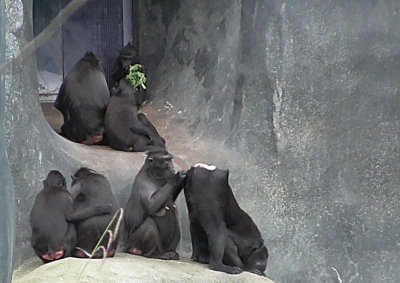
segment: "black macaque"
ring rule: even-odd
[[[111,186],[107,179],[102,175],[97,173],[93,170],[86,168],[79,168],[72,178],[72,193],[74,200],[74,213],[68,217],[68,220],[75,223],[77,238],[76,246],[91,254],[114,215],[119,208],[118,202],[112,193]],[[112,244],[106,255],[108,257],[114,256],[118,242],[118,237]],[[91,217],[86,217],[83,221],[79,214],[85,213],[86,210],[96,210],[98,214]],[[84,258],[88,256],[78,248],[73,256]],[[104,252],[100,250],[94,254],[94,258],[101,258]],[[100,245],[107,246],[109,234],[108,233]],[[111,230],[115,229],[115,225],[112,225]]]
[[[117,95],[121,92],[123,96],[128,96],[133,97],[136,99],[132,99],[132,103],[134,103],[135,104],[137,109],[140,109],[145,100],[145,93],[140,86],[139,90],[133,86],[127,79],[123,78],[122,78],[117,85],[117,87],[112,89],[111,96]]]
[[[120,80],[126,77],[129,73],[130,66],[136,64],[140,63],[140,58],[138,54],[138,50],[129,42],[124,48],[120,50],[117,58],[114,65],[109,82],[110,92],[113,93],[113,89],[116,89]]]
[[[145,100],[146,92],[140,87],[137,89],[128,82],[125,78],[129,73],[130,67],[136,64],[140,64],[140,58],[138,54],[138,50],[129,42],[123,49],[119,51],[119,55],[116,60],[115,64],[112,71],[109,83],[111,97],[115,95],[119,92],[125,92],[131,95],[135,96],[135,102],[138,108],[140,108]]]
[[[190,224],[190,231],[193,251],[192,256],[192,260],[203,263],[208,263],[211,269],[228,273],[234,274],[241,273],[242,269],[262,276],[267,264],[268,252],[260,233],[256,225],[247,213],[240,208],[234,196],[231,188],[228,182],[229,170],[221,170],[212,165],[198,163],[190,168],[187,174],[187,181],[184,191],[188,209]]]
[[[133,151],[138,152],[145,151],[152,146],[161,147],[165,148],[165,141],[159,134],[155,128],[143,113],[138,113],[135,101],[135,96],[126,92],[119,92],[110,98],[105,117],[105,130],[107,137],[109,146],[114,149],[125,151]]]
[[[64,119],[64,123],[61,129],[61,134],[70,140],[76,142],[90,145],[95,144],[102,144],[106,143],[104,136],[104,117],[106,109],[110,96],[104,72],[99,61],[92,52],[87,52],[73,67],[62,83],[54,106],[62,112]]]
[[[124,221],[125,227],[125,252],[142,256],[161,259],[180,259],[176,249],[180,239],[180,231],[176,209],[174,202],[182,189],[186,180],[186,173],[182,172],[175,173],[172,161],[172,156],[164,149],[153,149],[147,156],[145,163],[135,178],[130,197],[125,207]]]
[[[110,91],[113,95],[114,91],[113,90],[117,88],[120,80],[124,78],[128,75],[130,70],[130,66],[137,64],[139,64],[141,60],[140,61],[139,53],[135,46],[129,42],[129,43],[122,48],[119,52],[119,54],[116,60],[112,71],[111,76],[109,81]]]
[[[70,255],[75,246],[76,240],[76,233],[74,225],[67,221],[67,215],[73,211],[73,201],[72,197],[66,188],[66,182],[64,177],[59,171],[53,170],[48,173],[47,177],[43,182],[43,188],[36,197],[33,207],[30,213],[30,224],[32,232],[31,244],[37,256],[45,263],[66,257]]]

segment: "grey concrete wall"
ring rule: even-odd
[[[258,224],[270,251],[270,259],[266,274],[278,282],[338,282],[337,270],[343,282],[397,282],[400,277],[400,214],[399,207],[400,163],[399,145],[400,123],[400,1],[335,1],[189,0],[185,1],[141,0],[140,5],[140,47],[149,74],[148,91],[154,101],[182,120],[195,138],[210,138],[232,150],[235,155],[246,158],[246,162],[225,165],[231,168],[231,182],[239,202]],[[218,162],[219,157],[215,156],[203,161]]]
[[[12,259],[14,244],[15,227],[14,216],[14,193],[12,179],[7,154],[6,140],[4,132],[5,108],[5,75],[0,74],[0,225],[1,229],[0,234],[0,282],[10,282],[12,274]],[[0,66],[5,62],[7,53],[6,50],[6,32],[9,27],[6,20],[6,1],[0,0]]]

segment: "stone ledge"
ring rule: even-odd
[[[207,265],[192,262],[187,259],[176,261],[168,261],[152,259],[122,253],[118,253],[115,257],[104,260],[91,260],[84,269],[87,259],[68,258],[47,264],[41,265],[32,271],[24,275],[19,276],[14,274],[13,283],[34,282],[94,282],[98,283],[103,282],[138,282],[142,283],[151,282],[193,282],[206,283],[232,282],[255,283],[259,282],[270,283],[274,283],[270,279],[246,272],[236,275],[231,275],[210,270]]]

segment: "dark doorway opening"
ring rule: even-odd
[[[94,53],[101,62],[108,79],[111,72],[114,61],[118,55],[118,51],[128,42],[133,40],[133,7],[132,0],[122,0],[118,1],[102,0],[89,0],[71,17],[64,22],[61,29],[57,32],[42,46],[36,50],[38,72],[39,90],[41,101],[54,101],[55,98],[63,79],[72,67],[86,52],[90,51]],[[39,34],[51,21],[71,0],[33,0],[33,28],[35,36]]]

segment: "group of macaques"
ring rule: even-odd
[[[232,274],[248,271],[262,276],[267,264],[268,252],[257,226],[246,212],[241,209],[234,196],[228,181],[229,171],[219,169],[215,166],[199,163],[194,165],[188,170],[175,173],[171,155],[166,149],[154,148],[148,153],[144,164],[136,176],[132,188],[130,197],[124,207],[124,211],[122,235],[123,251],[131,254],[160,259],[180,259],[176,251],[180,238],[180,232],[175,201],[181,191],[184,190],[189,216],[192,247],[192,260],[209,265],[211,269]],[[70,256],[81,257],[89,257],[112,218],[120,207],[112,192],[112,188],[106,177],[88,168],[80,168],[72,177],[71,194],[67,189],[65,177],[58,171],[51,171],[43,182],[44,186],[37,196],[30,215],[30,222],[32,230],[32,245],[38,257],[45,263]],[[109,247],[104,255],[104,250],[99,249],[92,258],[114,257],[120,236],[115,236],[110,242],[108,233],[101,244]]]
[[[43,188],[37,196],[30,214],[30,222],[32,230],[32,246],[37,256],[45,263],[71,256],[85,258],[101,258],[114,256],[120,237],[124,252],[145,257],[169,260],[180,259],[176,251],[180,238],[180,231],[175,200],[183,189],[189,214],[192,249],[192,260],[209,265],[211,269],[232,274],[248,271],[263,276],[267,264],[268,252],[257,226],[246,212],[241,209],[234,196],[228,181],[229,171],[219,169],[214,165],[199,163],[192,166],[186,171],[175,172],[171,154],[167,151],[164,140],[146,117],[137,111],[144,99],[143,93],[129,85],[125,78],[130,66],[138,61],[133,46],[128,45],[121,50],[111,77],[109,91],[101,65],[92,52],[87,54],[73,67],[61,86],[55,105],[63,113],[64,121],[61,134],[73,141],[88,144],[107,144],[114,149],[128,151],[147,151],[146,161],[135,178],[129,199],[123,207],[123,229],[114,221],[109,229],[114,233],[106,233],[100,244],[107,248],[94,251],[103,234],[121,207],[113,193],[112,187],[106,177],[89,168],[79,168],[72,177],[71,188],[68,192],[65,177],[57,170],[50,171],[43,183]]]
[[[129,43],[119,53],[109,80],[109,86],[100,62],[92,52],[88,52],[74,65],[65,78],[62,83],[54,105],[62,113],[64,121],[61,130],[61,135],[74,142],[90,145],[96,144],[103,145],[109,145],[112,149],[131,152],[138,152],[145,151],[153,146],[165,148],[165,140],[159,134],[154,126],[147,118],[145,114],[138,112],[145,100],[145,91],[140,87],[136,88],[125,78],[130,72],[130,66],[141,63],[135,47]]]

